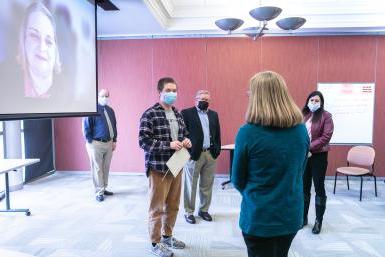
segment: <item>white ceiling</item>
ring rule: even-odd
[[[236,36],[241,35],[242,29],[253,26],[259,26],[258,22],[249,15],[249,11],[260,6],[276,6],[283,9],[282,13],[275,19],[268,22],[269,34],[296,34],[300,35],[329,34],[385,34],[385,0],[261,0],[257,1],[249,0],[111,0],[121,10],[117,12],[107,12],[98,7],[98,37],[103,38],[168,37],[166,36],[177,37],[215,36],[227,34],[220,30],[214,23],[217,19],[233,17],[243,19],[245,22],[241,28],[235,31]],[[303,17],[308,21],[299,30],[289,32],[280,29],[274,24],[277,20],[293,16]]]

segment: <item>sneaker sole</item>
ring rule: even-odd
[[[174,249],[183,249],[187,246],[185,245],[181,247],[176,246],[174,245],[168,244],[165,242],[161,242],[169,248]]]

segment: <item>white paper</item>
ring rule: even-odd
[[[170,171],[173,175],[174,177],[178,176],[178,175],[190,158],[190,155],[187,149],[186,148],[182,148],[181,150],[175,152],[167,162],[166,164]]]

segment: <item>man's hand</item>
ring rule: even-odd
[[[172,141],[170,144],[170,148],[178,151],[182,149],[183,145],[182,142],[181,142],[177,140],[176,141]]]
[[[192,146],[190,139],[186,138],[182,141],[183,147],[187,148],[191,148]]]
[[[116,142],[112,142],[112,150],[113,152],[116,148]]]

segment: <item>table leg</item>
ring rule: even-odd
[[[230,158],[229,173],[230,179],[221,183],[222,189],[226,189],[225,188],[226,185],[231,183],[231,182],[230,178],[231,180],[232,166],[233,158],[234,150],[230,150]]]
[[[6,210],[9,210],[10,208],[10,204],[9,189],[9,179],[8,172],[6,172],[5,175],[5,189],[6,205]]]
[[[31,214],[30,210],[28,209],[11,209],[10,206],[10,202],[9,185],[9,179],[8,172],[6,172],[5,175],[5,193],[6,205],[6,209],[4,210],[0,210],[0,212],[24,212],[26,216],[30,216]]]

